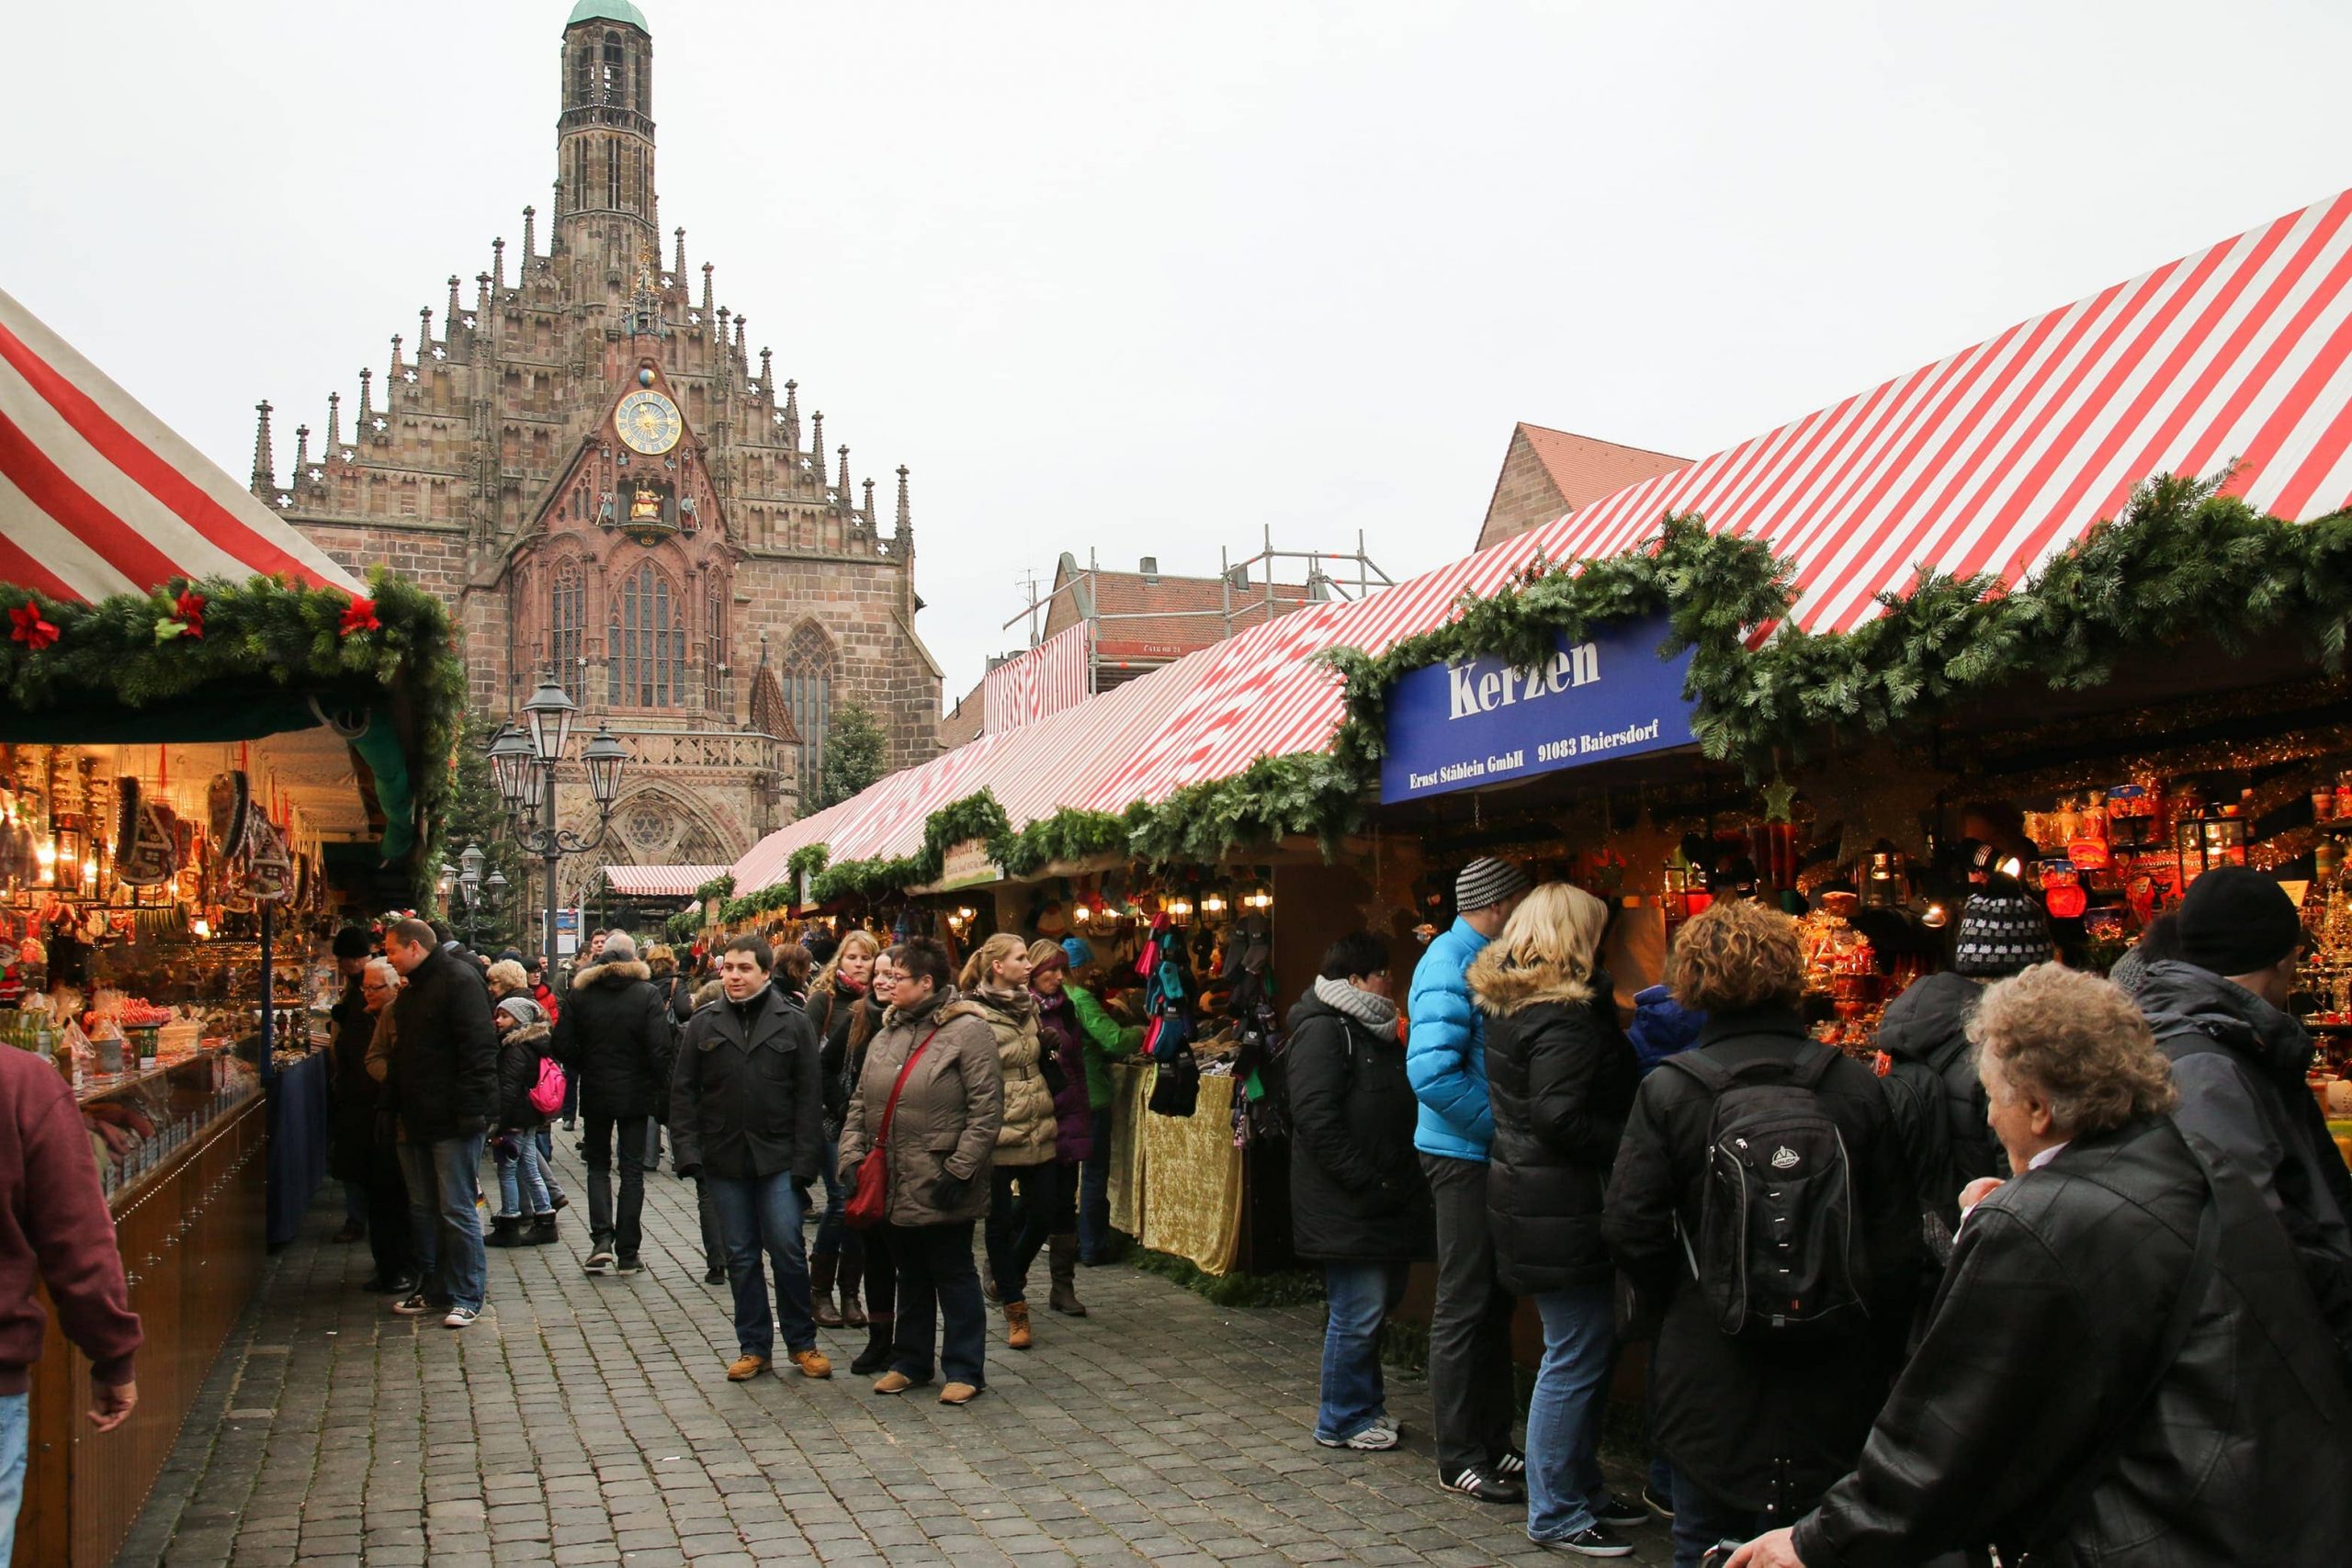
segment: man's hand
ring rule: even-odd
[[[1758,1538],[1742,1546],[1729,1560],[1726,1568],[1804,1568],[1803,1562],[1793,1550],[1792,1529],[1781,1529]]]
[[[128,1382],[119,1385],[96,1384],[93,1388],[94,1407],[87,1416],[99,1433],[113,1431],[127,1420],[137,1404],[138,1396],[135,1382]]]
[[[1959,1205],[1963,1213],[1976,1206],[2004,1184],[2000,1179],[1986,1177],[1973,1179],[1962,1189],[1959,1198]]]

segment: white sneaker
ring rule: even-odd
[[[460,1330],[469,1325],[477,1320],[480,1314],[475,1309],[460,1306],[454,1306],[443,1319],[445,1327],[454,1330]]]
[[[1396,1429],[1375,1423],[1365,1427],[1351,1437],[1344,1439],[1329,1438],[1317,1434],[1316,1439],[1318,1445],[1329,1448],[1365,1451],[1384,1451],[1395,1449],[1400,1438]]]

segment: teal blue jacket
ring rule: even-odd
[[[1488,941],[1459,917],[1452,928],[1431,942],[1415,970],[1408,997],[1408,1075],[1420,1106],[1414,1145],[1421,1152],[1448,1157],[1485,1162],[1494,1131],[1484,1054],[1484,1018],[1470,998],[1465,972]]]

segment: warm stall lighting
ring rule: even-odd
[[[1262,912],[1271,908],[1274,898],[1266,884],[1259,884],[1242,898],[1244,906],[1254,911]]]
[[[1091,908],[1082,903],[1076,906],[1071,912],[1071,919],[1075,924],[1085,925],[1091,921],[1092,915]]]
[[[1212,892],[1201,899],[1200,908],[1203,913],[1212,915],[1222,913],[1227,909],[1227,901],[1219,893]]]
[[[2021,878],[2023,869],[2022,861],[2018,857],[2012,856],[2000,862],[1996,869],[2000,874],[2012,879]]]
[[[209,940],[211,934],[209,921],[204,918],[199,916],[193,919],[191,926],[193,935],[199,940]]]

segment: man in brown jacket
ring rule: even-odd
[[[934,1326],[943,1332],[935,1360],[947,1378],[940,1403],[966,1404],[983,1388],[987,1322],[973,1251],[973,1226],[989,1209],[991,1167],[1002,1116],[1003,1090],[995,1037],[978,1009],[960,998],[951,981],[948,955],[935,941],[917,938],[901,949],[893,1004],[868,1048],[865,1066],[846,1111],[840,1144],[840,1170],[845,1183],[854,1184],[867,1151],[887,1135],[888,1250],[900,1270],[896,1343],[890,1369],[874,1386],[876,1393],[894,1393],[931,1382],[935,1366]]]

